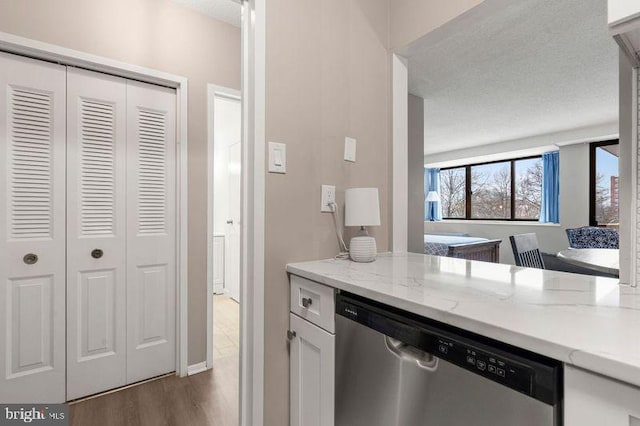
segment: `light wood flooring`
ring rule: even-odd
[[[239,305],[225,296],[214,296],[214,368],[198,374],[182,378],[171,375],[71,404],[70,409],[70,425],[75,426],[210,426],[238,426],[239,374]]]
[[[239,304],[229,297],[222,295],[216,295],[214,298],[214,350],[213,354],[214,362],[218,359],[224,358],[231,356],[239,357],[239,334],[240,330],[239,323]]]

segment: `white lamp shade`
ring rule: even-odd
[[[380,226],[380,214],[378,188],[350,188],[345,191],[345,226]]]
[[[438,193],[435,191],[430,191],[427,193],[426,200],[426,201],[433,202],[438,202],[440,201],[440,197]]]

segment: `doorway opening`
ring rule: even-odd
[[[227,374],[237,377],[239,364],[240,304],[240,274],[241,266],[240,243],[242,135],[242,108],[239,91],[209,84],[208,91],[209,184],[208,237],[209,241],[208,262],[208,304],[207,367],[223,370]]]

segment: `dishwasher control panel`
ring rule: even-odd
[[[483,376],[491,380],[501,383],[521,392],[528,394],[532,392],[533,378],[533,370],[512,360],[478,348],[473,345],[462,343],[456,340],[439,337],[435,337],[433,340],[435,347],[430,352],[434,355],[442,359]]]
[[[562,364],[557,361],[433,320],[354,295],[339,293],[336,298],[336,314],[340,315],[425,352],[493,381],[530,396],[548,404],[556,404],[562,399]]]

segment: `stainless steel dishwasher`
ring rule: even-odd
[[[344,292],[337,295],[336,306],[336,377],[335,426],[558,426],[562,424],[562,364],[554,360],[459,329],[353,295]]]

